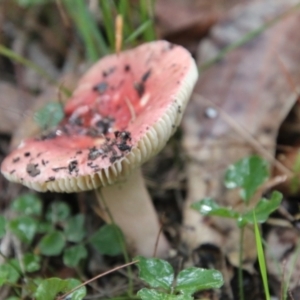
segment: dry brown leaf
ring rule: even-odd
[[[300,22],[300,13],[296,9],[270,28],[243,46],[232,51],[218,63],[202,74],[195,90],[195,94],[188,107],[184,122],[184,145],[188,158],[187,168],[188,184],[188,195],[184,215],[184,223],[182,233],[182,241],[192,249],[204,243],[212,243],[222,248],[233,265],[237,265],[239,232],[234,222],[219,218],[203,217],[189,208],[192,203],[208,196],[216,199],[220,205],[230,206],[238,209],[242,207],[240,199],[235,191],[229,191],[224,188],[223,181],[224,172],[228,165],[252,153],[258,153],[264,156],[272,157],[274,153],[277,132],[281,123],[295,102],[296,95],[285,73],[286,71],[296,84],[300,81],[300,68],[297,63],[300,59],[300,32],[297,28]],[[257,1],[235,7],[222,22],[213,28],[210,38],[204,41],[199,48],[199,65],[211,58],[223,48],[245,36],[249,32],[258,28],[270,20],[280,15],[294,5],[296,1],[279,1],[269,0],[267,1]],[[244,260],[248,262],[249,270],[256,257],[256,251],[252,230],[246,232],[244,247],[245,251]],[[220,114],[214,118],[209,118],[208,113],[215,113],[214,103],[220,108]]]
[[[269,274],[271,275],[274,282],[272,285],[274,291],[275,291],[279,298],[281,298],[282,286],[283,282],[284,283],[288,284],[288,287],[292,292],[293,295],[299,285],[300,275],[300,256],[294,251],[297,249],[297,245],[299,245],[299,232],[295,228],[273,227],[268,234],[267,238],[266,259],[268,267]],[[290,272],[292,272],[291,277],[289,282],[287,282]],[[294,299],[298,299],[294,294]]]
[[[24,91],[20,89],[15,85],[2,81],[0,84],[0,133],[5,134],[11,135],[14,131],[19,125],[20,121],[20,117],[26,115],[30,114],[30,109],[33,103],[34,103],[34,99],[29,94]]]
[[[216,1],[206,0],[158,0],[156,2],[155,9],[156,25],[159,36],[174,43],[183,45],[190,50],[194,52],[197,47],[200,38],[207,34],[208,31],[211,27],[222,15],[227,9],[235,4],[245,0],[220,0]]]

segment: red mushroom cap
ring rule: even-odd
[[[183,48],[164,41],[159,41],[146,44],[119,54],[105,57],[95,64],[81,79],[73,95],[65,107],[65,118],[58,127],[37,138],[27,139],[2,162],[1,171],[8,180],[18,182],[38,191],[72,192],[92,189],[110,184],[126,177],[129,172],[142,164],[163,148],[169,138],[175,131],[181,121],[182,115],[197,78],[197,68],[189,52]]]

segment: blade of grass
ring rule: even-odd
[[[57,83],[48,73],[44,71],[44,69],[40,67],[31,61],[21,56],[15,52],[9,49],[2,45],[0,45],[0,54],[8,58],[13,61],[21,64],[35,71],[40,75],[43,77],[52,84],[57,85]]]
[[[151,11],[152,5],[153,0],[140,0],[140,14],[141,22],[144,24],[149,21],[152,21]],[[148,27],[147,26],[143,32],[143,39],[146,41],[151,41],[155,39],[155,34],[153,25]],[[153,22],[149,23],[152,24],[153,24]]]
[[[270,295],[268,283],[267,271],[264,253],[260,231],[258,226],[256,218],[255,211],[253,211],[254,227],[255,233],[256,247],[258,256],[258,260],[261,274],[263,282],[264,289],[266,300],[270,300]]]
[[[2,45],[0,45],[0,55],[2,55],[8,58],[14,62],[19,63],[26,67],[30,68],[36,72],[44,78],[51,84],[57,86],[65,95],[69,96],[72,94],[69,90],[62,86],[56,81],[42,68],[37,65],[31,61],[21,56],[15,52]]]
[[[126,39],[124,42],[126,44],[132,43],[133,42],[148,28],[153,24],[152,20],[149,19],[149,20],[142,24],[128,37]]]
[[[97,61],[101,53],[104,55],[109,52],[106,44],[100,32],[97,27],[97,25],[94,19],[89,12],[86,5],[84,1],[80,0],[69,0],[64,2],[67,10],[71,16],[84,42],[86,51],[87,59],[91,61]]]
[[[109,0],[99,0],[99,6],[100,6],[103,18],[104,25],[108,40],[110,48],[110,49],[114,50],[114,42],[115,44],[114,37],[115,32],[114,27],[114,16],[115,16],[114,12],[116,12],[116,7],[114,6],[114,2]]]

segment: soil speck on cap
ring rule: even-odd
[[[103,81],[104,82],[101,82],[97,84],[93,87],[93,90],[101,94],[102,94],[107,90],[108,86],[107,82]]]
[[[106,77],[112,74],[116,69],[116,67],[112,67],[110,68],[102,73],[103,77]]]
[[[130,146],[125,143],[121,143],[123,144],[117,144],[118,149],[121,151],[130,151],[131,150],[131,146]]]
[[[30,156],[30,152],[28,152],[24,153],[25,158],[26,157],[29,157]]]
[[[55,172],[57,172],[61,170],[65,170],[68,168],[66,167],[58,167],[57,168],[53,168],[51,169]]]
[[[78,172],[78,161],[76,160],[74,160],[70,162],[68,166],[69,173],[71,173],[75,171],[76,172]]]
[[[15,172],[15,168],[14,170],[12,170],[11,169],[10,174],[13,174]]]
[[[124,66],[124,70],[125,72],[129,72],[131,68],[130,69],[130,64],[129,66],[128,64]]]
[[[110,163],[113,163],[117,160],[123,157],[121,156],[111,156],[109,160],[110,160]]]
[[[124,141],[131,140],[131,133],[128,131],[116,131],[114,132],[115,138],[120,138]]]
[[[41,137],[36,139],[37,140],[42,140],[40,141],[52,139],[56,138],[57,134],[56,136],[56,131],[53,131],[49,132],[44,134],[43,133]]]
[[[55,178],[56,177],[52,176],[51,177],[50,176],[46,182],[50,182],[55,180]]]
[[[150,69],[145,73],[144,74],[141,79],[142,82],[146,82],[146,80],[150,77],[151,73],[151,69]]]
[[[41,162],[43,166],[47,166],[45,165],[49,163],[49,161],[46,161],[43,159],[42,158]]]
[[[18,163],[16,162],[20,161],[20,157],[15,157],[17,158],[14,158],[12,162],[14,163]]]
[[[134,88],[137,92],[139,97],[143,97],[141,96],[143,95],[145,91],[145,87],[143,83],[141,82],[135,82],[134,84]]]
[[[104,153],[102,149],[98,149],[95,147],[94,147],[89,150],[88,159],[90,160],[94,160],[98,158],[98,157]]]
[[[38,164],[31,164],[31,163],[26,166],[26,171],[31,177],[35,177],[41,173],[40,169],[38,168]]]
[[[112,118],[108,117],[104,118],[100,120],[95,124],[101,135],[102,134],[107,134],[110,128],[113,124],[114,120]]]

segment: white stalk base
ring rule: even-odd
[[[113,185],[101,188],[102,194],[109,210],[113,217],[114,221],[121,229],[126,239],[127,247],[128,245],[130,253],[141,255],[147,257],[153,257],[155,250],[155,244],[159,234],[160,226],[158,218],[151,199],[145,185],[140,169],[136,169],[125,181]],[[156,251],[156,257],[166,257],[169,249],[169,245],[164,235],[160,233],[159,240]],[[108,224],[111,221],[108,214],[103,209],[103,217]],[[100,203],[102,209],[104,205]]]

